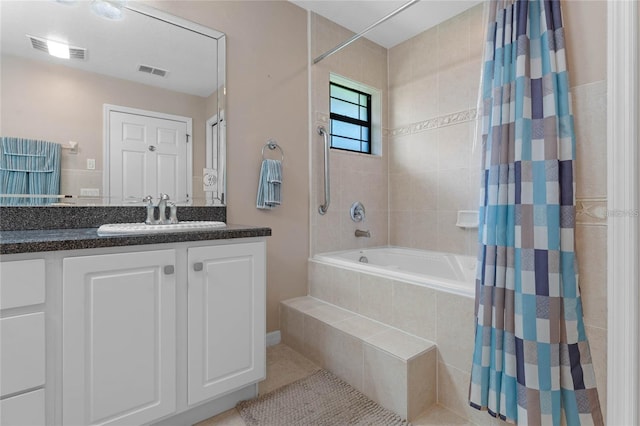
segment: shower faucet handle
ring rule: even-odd
[[[365,210],[364,205],[360,202],[354,202],[351,207],[350,210],[350,215],[351,219],[355,222],[362,222],[365,218]]]

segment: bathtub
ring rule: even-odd
[[[396,247],[378,247],[316,254],[311,260],[321,264],[343,268],[405,282],[471,298],[475,297],[475,279],[476,261],[475,257],[439,252],[411,249]]]

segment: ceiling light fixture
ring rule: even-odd
[[[99,16],[112,20],[121,20],[123,17],[123,10],[126,5],[127,0],[92,0],[91,7],[92,11]]]
[[[49,54],[55,57],[66,59],[70,59],[70,52],[69,45],[51,40],[47,40],[46,42]]]

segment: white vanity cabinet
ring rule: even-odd
[[[256,383],[265,376],[266,364],[265,356],[266,246],[262,238],[189,242],[91,251],[88,256],[79,250],[68,256],[62,253],[62,378],[62,425],[135,425],[159,423],[164,425],[191,424],[234,406],[237,401],[255,396],[257,388]]]
[[[234,245],[188,248],[188,401],[190,405],[221,395],[247,384],[259,381],[265,377],[265,243],[246,243]]]
[[[45,421],[45,402],[44,398],[45,374],[45,315],[44,311],[45,293],[45,259],[30,259],[4,262],[0,263],[0,312],[2,316],[0,320],[0,401],[0,425],[14,426],[27,425],[43,425]]]
[[[176,250],[155,250],[143,252],[84,256],[63,259],[63,424],[68,425],[132,425],[143,424],[172,413],[176,410]]]

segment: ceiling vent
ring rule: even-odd
[[[162,69],[146,65],[139,65],[138,71],[145,73],[154,75],[162,77],[165,77],[169,71]]]
[[[48,49],[47,39],[42,38],[30,35],[27,35],[31,42],[32,47],[37,50],[47,53],[49,53],[49,47]],[[85,60],[86,58],[87,49],[78,47],[69,46],[69,57],[72,59]]]

